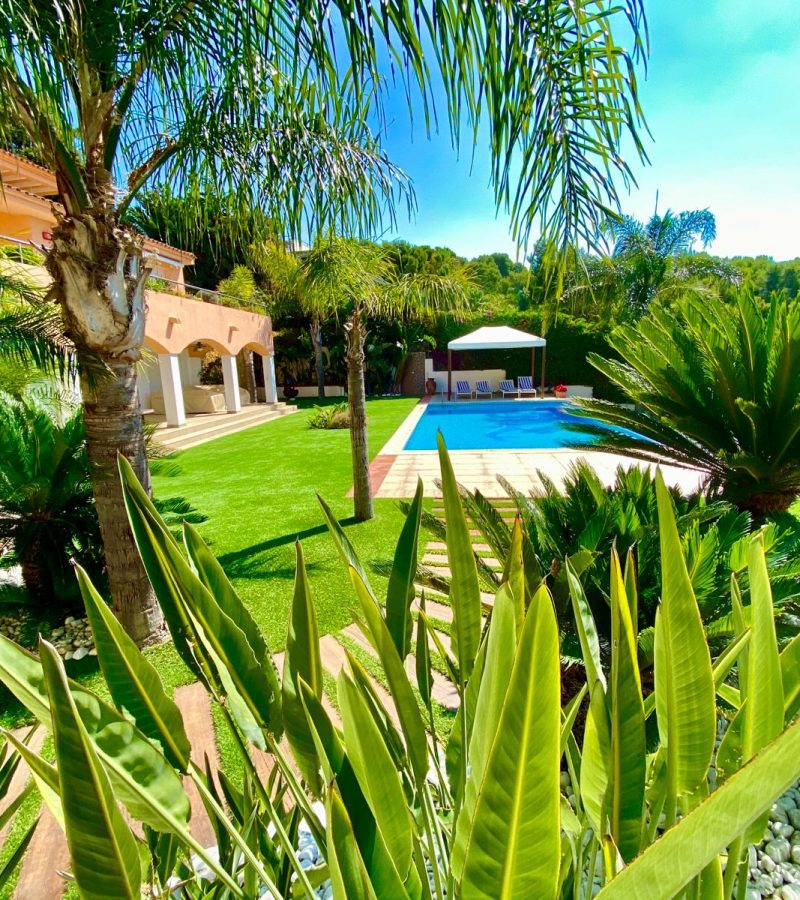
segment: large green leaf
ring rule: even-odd
[[[158,673],[121,626],[107,605],[97,592],[83,569],[77,566],[77,576],[97,650],[98,660],[112,698],[118,708],[127,712],[144,734],[159,743],[170,762],[184,773],[188,768],[191,749],[180,711],[172,699],[167,696]]]
[[[658,896],[674,897],[706,868],[727,847],[744,833],[800,775],[800,722],[795,722],[687,815],[671,828],[600,891],[597,900],[652,900],[656,888]]]
[[[462,682],[466,682],[472,671],[480,643],[481,631],[481,613],[480,592],[477,569],[468,527],[451,462],[441,432],[438,432],[437,439],[441,471],[441,480],[446,523],[446,538],[448,561],[451,572],[449,599],[453,613],[453,638]]]
[[[487,646],[475,713],[478,726],[474,728],[469,742],[468,761],[469,774],[466,784],[465,798],[457,819],[450,867],[457,882],[463,875],[467,846],[475,824],[476,808],[502,711],[514,664],[516,639],[516,600],[508,586],[503,584],[496,596],[487,641]]]
[[[355,569],[373,600],[377,603],[377,599],[364,569],[356,552],[327,503],[321,496],[317,496],[327,526],[336,546],[342,561],[346,567]]]
[[[656,475],[656,491],[658,505],[662,579],[662,597],[656,619],[655,652],[655,692],[659,736],[667,756],[667,821],[671,824],[677,811],[685,813],[707,789],[707,774],[712,758],[716,733],[715,690],[711,662],[699,609],[692,588],[681,546],[670,496],[659,470]]]
[[[336,789],[332,787],[327,793],[326,804],[326,826],[328,849],[328,863],[330,871],[334,900],[378,900],[372,886],[353,833],[353,828],[345,807]]]
[[[784,696],[784,715],[785,721],[791,721],[800,709],[800,633],[787,644],[781,652],[780,657]]]
[[[417,627],[415,651],[415,672],[418,690],[425,706],[430,710],[431,706],[432,676],[430,652],[428,641],[428,630],[426,622],[426,608],[424,590],[421,595],[419,605],[420,615],[417,622]]]
[[[140,897],[141,872],[139,857],[134,837],[119,811],[109,779],[83,724],[67,682],[61,661],[52,645],[42,642],[40,648],[45,687],[50,701],[55,758],[57,763],[64,824],[74,875],[82,897],[106,900],[110,897],[135,899]]]
[[[223,609],[192,569],[126,460],[120,456],[119,467],[128,515],[142,560],[163,610],[178,650],[183,647],[192,661],[193,670],[227,695],[234,715],[243,705],[259,726],[279,735],[282,725],[280,710],[280,688],[274,667],[268,656],[257,659],[245,633]]]
[[[556,618],[548,592],[542,587],[532,599],[521,635],[505,700],[478,796],[466,846],[464,871],[460,886],[463,898],[490,898],[494,900],[535,897],[544,900],[555,897],[559,877],[560,843],[559,795],[560,663]]]
[[[161,831],[183,832],[188,822],[189,803],[180,778],[157,747],[143,735],[133,723],[112,706],[71,680],[69,686],[83,724],[106,765],[118,796],[134,817]],[[44,726],[51,729],[51,713],[40,660],[0,635],[0,679]]]
[[[423,493],[423,481],[418,479],[417,489],[407,515],[397,544],[387,589],[386,602],[386,624],[402,660],[410,653],[413,625],[411,606],[415,596],[414,581],[417,569],[417,553]]]
[[[505,562],[502,582],[508,584],[515,602],[515,616],[518,634],[521,630],[524,620],[526,604],[526,575],[523,550],[523,535],[521,518],[517,516],[512,528],[508,554]]]
[[[401,880],[405,882],[412,868],[412,822],[400,778],[392,757],[362,695],[353,681],[343,669],[338,677],[338,696],[342,717],[345,744],[353,769]]]
[[[777,644],[772,596],[762,538],[758,535],[751,540],[748,553],[748,569],[750,585],[752,617],[752,637],[746,651],[748,655],[747,680],[743,695],[746,699],[746,709],[743,725],[743,759],[748,759],[781,732],[783,726],[784,702],[781,664]]]
[[[282,684],[284,726],[288,740],[301,771],[314,792],[320,791],[319,762],[304,710],[299,695],[298,685],[301,678],[317,699],[322,699],[323,677],[316,616],[301,545],[299,540],[296,544],[296,565],[293,597],[287,637]]]
[[[636,638],[626,586],[615,547],[611,559],[611,574],[612,658],[609,690],[611,735],[611,795],[608,803],[611,834],[622,858],[627,861],[635,857],[640,847],[643,825],[646,767],[645,722],[638,663]]]
[[[406,750],[414,773],[419,783],[424,784],[428,771],[426,731],[419,706],[410,684],[404,667],[381,613],[356,569],[351,567],[350,574],[364,619],[365,634],[372,644],[381,662],[406,742]]]
[[[242,602],[219,562],[202,538],[196,528],[188,522],[183,522],[184,544],[192,564],[201,581],[226,613],[244,633],[255,655],[257,660],[265,660],[269,654],[269,649],[259,628],[246,605]]]

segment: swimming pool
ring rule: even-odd
[[[449,450],[534,449],[552,449],[563,448],[579,439],[586,440],[588,436],[582,436],[566,427],[568,422],[593,421],[579,418],[569,413],[569,402],[546,401],[455,401],[429,403],[404,446],[407,451],[436,450],[437,431],[441,429]]]

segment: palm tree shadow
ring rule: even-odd
[[[301,531],[289,533],[219,556],[218,560],[229,577],[243,579],[263,577],[267,575],[273,578],[292,579],[295,574],[295,567],[271,567],[262,556],[272,550],[325,533],[328,529],[324,523]],[[338,521],[341,527],[346,528],[356,524],[357,520],[352,516]],[[319,563],[306,561],[306,570],[312,572],[321,568]]]

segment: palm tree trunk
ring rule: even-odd
[[[320,317],[314,316],[311,321],[310,328],[310,334],[314,351],[318,389],[318,397],[325,397],[325,376],[324,359],[322,349],[322,322]]]
[[[163,617],[139,556],[126,515],[117,467],[117,453],[125,454],[148,493],[150,488],[136,370],[144,339],[145,317],[144,290],[149,271],[141,265],[141,238],[119,226],[113,211],[113,192],[108,175],[105,195],[99,182],[97,204],[84,213],[68,215],[56,212],[57,221],[46,263],[53,280],[50,296],[61,304],[66,332],[76,346],[79,360],[87,450],[92,466],[92,481],[103,544],[113,607],[124,628],[137,643],[144,644],[164,637]],[[109,373],[89,378],[88,356],[100,357],[107,365]]]
[[[365,404],[364,355],[364,333],[360,315],[356,311],[345,324],[347,347],[348,385],[348,398],[354,490],[354,516],[357,521],[365,521],[374,517],[370,478],[367,424]]]
[[[52,596],[52,584],[46,573],[46,566],[42,556],[41,540],[34,538],[23,550],[19,560],[21,568],[23,584],[35,602],[44,606],[52,603],[57,599]]]
[[[150,494],[150,475],[146,457],[142,415],[139,400],[135,365],[130,361],[106,360],[112,374],[91,384],[85,376],[81,381],[87,450],[92,467],[93,490],[104,548],[110,590],[115,613],[131,637],[140,644],[153,642],[163,637],[163,616],[142,563],[130,529],[117,470],[117,454],[121,453],[128,459],[145,490]]]

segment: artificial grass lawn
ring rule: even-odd
[[[403,517],[394,500],[375,500],[375,519],[359,524],[352,519],[352,499],[345,497],[352,485],[349,430],[318,430],[307,427],[311,409],[320,400],[300,400],[298,413],[181,452],[175,459],[179,474],[154,476],[153,489],[156,496],[183,496],[209,518],[198,527],[260,626],[271,649],[278,650],[284,647],[295,568],[295,540],[300,538],[312,588],[320,633],[336,632],[350,622],[350,581],[324,525],[316,493],[323,497],[340,520],[365,565],[392,560]],[[373,458],[417,402],[414,398],[371,399],[367,403],[370,450]],[[386,580],[374,573],[372,577],[379,596]]]

